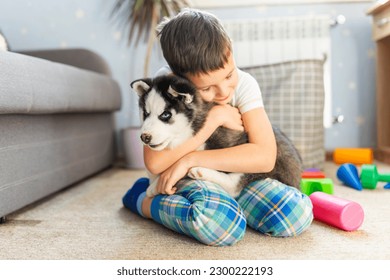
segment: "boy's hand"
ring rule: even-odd
[[[238,108],[232,106],[228,104],[224,104],[226,105],[217,105],[213,107],[209,113],[208,117],[208,121],[215,121],[217,125],[217,127],[222,126],[231,129],[235,130],[244,131],[244,128],[240,113],[238,109]]]
[[[160,175],[160,177],[157,184],[157,188],[156,189],[158,193],[171,195],[175,193],[177,189],[175,186],[178,181],[187,175],[189,168],[187,165],[187,162],[185,157],[184,157],[178,161],[171,166],[163,172]]]

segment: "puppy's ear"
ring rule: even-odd
[[[189,104],[192,103],[194,96],[189,92],[179,92],[172,88],[172,86],[170,85],[167,91],[168,93],[172,95],[172,96],[178,98],[176,97],[182,96],[185,104]]]
[[[151,91],[150,90],[152,86],[152,80],[149,78],[145,78],[147,79],[139,79],[132,82],[130,86],[140,97],[149,91]]]

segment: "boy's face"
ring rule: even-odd
[[[210,102],[212,101],[218,104],[226,104],[230,102],[233,97],[234,92],[238,82],[238,75],[234,59],[231,53],[230,54],[228,61],[224,66],[224,67],[206,74],[201,73],[196,75],[192,75],[188,74],[186,76],[197,88],[203,99],[204,100]]]

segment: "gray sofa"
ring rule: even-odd
[[[110,71],[103,59],[91,51],[80,49],[70,49],[66,50],[53,50],[18,53],[0,51],[0,218],[110,166],[114,160],[115,150],[113,113],[121,107],[121,96],[118,84],[110,76]]]

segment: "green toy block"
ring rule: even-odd
[[[390,182],[390,174],[382,174],[378,173],[378,171],[376,165],[372,165],[366,164],[362,165],[361,170],[360,180],[364,189],[375,189],[377,185],[378,182]]]
[[[333,187],[333,182],[331,179],[327,178],[322,179],[318,179],[312,178],[314,179],[302,179],[300,185],[301,191],[307,195],[309,195],[317,191],[324,192],[324,193],[333,194],[334,190]]]

